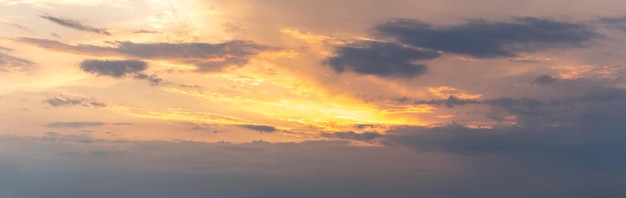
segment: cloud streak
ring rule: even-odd
[[[79,21],[68,19],[56,17],[48,15],[40,15],[40,17],[46,19],[59,25],[78,30],[95,33],[106,35],[111,35],[111,33],[106,30],[107,29],[101,28],[97,28],[89,26],[83,24]]]
[[[98,102],[93,99],[82,97],[76,97],[64,96],[63,95],[59,96],[50,98],[47,98],[44,102],[51,106],[56,107],[80,106],[89,107],[96,107],[94,108],[103,107],[107,107],[106,103]]]
[[[238,125],[238,126],[256,131],[263,133],[272,133],[278,130],[276,128],[272,126],[260,125]]]
[[[79,128],[94,127],[98,127],[106,124],[107,123],[99,122],[54,122],[45,125],[46,127],[59,128]]]
[[[97,56],[107,55],[116,56],[121,56],[144,59],[155,59],[164,60],[176,63],[189,64],[196,66],[196,72],[216,72],[228,66],[243,66],[248,62],[249,58],[262,51],[270,50],[270,48],[247,41],[229,41],[222,43],[213,44],[207,43],[136,43],[127,41],[111,43],[116,47],[106,47],[91,45],[70,45],[56,41],[44,39],[32,38],[19,38],[17,41],[36,45],[42,48],[86,55]]]
[[[98,127],[106,125],[118,125],[116,126],[123,125],[133,125],[130,123],[115,123],[95,122],[53,122],[45,125],[43,126],[54,128],[81,128]],[[56,133],[48,133],[53,135]]]
[[[30,70],[34,67],[35,63],[29,60],[24,59],[13,56],[0,52],[0,72],[22,71]],[[9,48],[0,48],[1,49],[9,51]]]

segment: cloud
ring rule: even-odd
[[[31,62],[31,61],[13,56],[0,52],[0,72],[22,71],[30,70],[34,67],[35,63]],[[1,48],[6,51],[11,50],[8,48]]]
[[[350,131],[348,132],[343,132],[325,133],[320,135],[323,137],[332,138],[345,139],[363,141],[371,141],[378,138],[383,137],[383,135],[377,132],[369,132],[357,133]]]
[[[78,21],[74,20],[67,19],[55,17],[48,15],[40,15],[40,18],[41,17],[48,20],[60,25],[70,28],[78,30],[90,32],[107,35],[111,35],[112,34],[105,29],[101,28],[97,28],[85,25]]]
[[[237,125],[243,128],[245,128],[253,130],[264,133],[272,133],[276,131],[277,130],[276,128],[272,126],[260,125]]]
[[[135,79],[147,80],[150,84],[152,86],[157,86],[161,84],[163,80],[154,74],[150,75],[145,74],[141,73],[137,73],[139,74],[136,74],[132,77]]]
[[[598,165],[608,161],[593,161],[609,157],[600,155],[585,162],[571,160],[566,153],[592,157],[598,151],[574,150],[564,150],[562,155],[555,153],[541,155],[542,146],[532,150],[537,145],[551,145],[557,149],[559,145],[542,141],[529,146],[519,147],[520,142],[531,142],[533,138],[521,139],[517,143],[513,137],[496,147],[498,138],[485,138],[472,136],[499,136],[497,131],[469,131],[487,133],[463,135],[464,129],[451,128],[452,132],[447,133],[440,128],[423,137],[452,137],[447,135],[460,133],[461,137],[451,139],[466,145],[458,145],[435,138],[427,138],[423,140],[425,147],[414,147],[420,131],[410,128],[392,133],[389,140],[405,137],[409,138],[406,146],[414,145],[409,151],[397,142],[392,146],[353,146],[344,141],[320,141],[296,143],[272,143],[260,141],[240,144],[234,144],[225,142],[209,143],[186,141],[171,142],[151,141],[109,141],[87,136],[73,136],[56,133],[39,138],[0,136],[0,177],[0,192],[11,197],[32,198],[36,197],[59,198],[95,194],[107,197],[135,197],[147,195],[154,198],[179,197],[253,197],[266,198],[301,197],[308,198],[319,197],[370,198],[389,196],[394,197],[434,197],[443,198],[466,197],[470,198],[487,197],[536,197],[540,198],[559,197],[583,198],[592,195],[608,195],[605,197],[622,197],[626,192],[622,187],[624,179],[621,164],[606,163],[608,167],[619,168],[606,170],[590,169],[587,165]],[[479,149],[484,143],[486,148],[503,148],[501,155],[488,149]],[[623,158],[615,157],[612,162],[619,162]],[[574,167],[562,165],[575,162]],[[463,153],[464,147],[470,150]],[[444,150],[455,155],[446,154]]]
[[[620,29],[618,30],[626,31],[626,17],[603,17],[605,18],[600,18],[598,21],[603,24],[611,28]]]
[[[155,34],[160,32],[156,31],[142,30],[141,30],[136,30],[138,31],[134,31],[133,33],[140,34]]]
[[[434,51],[409,48],[397,44],[391,43],[369,41],[367,42],[360,42],[347,45],[341,46],[335,48],[335,55],[327,58],[324,62],[333,68],[336,72],[340,73],[347,70],[362,74],[366,74],[384,77],[403,77],[408,78],[417,76],[425,73],[427,69],[425,65],[413,63],[416,61],[434,59],[440,55]]]
[[[80,128],[93,127],[97,127],[107,125],[121,126],[126,125],[132,125],[132,123],[127,123],[123,122],[119,123],[115,123],[95,122],[52,122],[54,123],[49,123],[43,126],[55,128]],[[51,132],[53,133],[48,133],[48,135],[56,136],[57,133]]]
[[[465,99],[461,99],[455,96],[450,96],[446,99],[421,100],[417,100],[412,103],[417,104],[424,104],[436,106],[444,106],[448,108],[465,105],[474,104],[478,104],[492,106],[496,107],[511,108],[519,107],[530,108],[538,108],[544,106],[545,104],[543,101],[535,99],[527,98],[518,98],[504,97],[488,99],[483,100]],[[552,103],[559,103],[556,101],[552,101]],[[401,100],[406,101],[406,98]]]
[[[81,62],[80,67],[84,72],[95,74],[99,76],[101,75],[114,77],[115,78],[122,78],[128,76],[132,76],[132,78],[141,80],[145,80],[149,82],[151,86],[157,86],[161,84],[163,80],[156,75],[155,74],[149,75],[140,72],[147,70],[148,64],[145,62],[137,60],[100,60],[88,59]]]
[[[99,75],[110,76],[116,78],[120,78],[125,76],[129,74],[134,74],[143,71],[147,69],[147,63],[142,61],[136,60],[98,60],[88,59],[80,62],[80,67],[83,71]]]
[[[63,95],[59,96],[50,98],[47,98],[44,102],[50,105],[55,107],[70,106],[75,106],[94,107],[104,107],[108,106],[104,103],[100,102],[98,102],[93,99],[82,97],[74,97],[64,96]]]
[[[30,38],[19,38],[17,41],[36,45],[42,48],[67,52],[72,53],[96,56],[110,55],[113,56],[123,56],[135,58],[155,59],[166,60],[171,62],[195,65],[198,72],[216,72],[228,66],[241,66],[246,64],[250,57],[262,51],[269,50],[270,48],[247,41],[229,41],[222,43],[213,44],[207,43],[135,43],[126,41],[124,42],[114,42],[115,47],[106,47],[91,45],[70,45],[56,41],[44,39]]]
[[[416,104],[424,104],[436,106],[444,106],[448,108],[451,108],[457,106],[471,104],[480,104],[480,102],[476,100],[472,99],[461,99],[455,96],[450,96],[446,99],[442,99],[424,100],[420,100],[413,102]],[[401,99],[404,100],[406,99]]]
[[[507,107],[522,106],[532,108],[537,108],[543,105],[543,102],[539,100],[534,99],[524,98],[517,99],[509,97],[500,97],[502,98],[489,99],[482,102],[485,104],[494,106]]]
[[[34,33],[35,32],[31,30],[31,29],[19,24],[9,22],[5,22],[0,19],[0,23],[8,26],[12,26],[13,27],[30,33]]]
[[[626,160],[616,157],[626,154],[626,142],[622,140],[626,138],[626,134],[620,132],[626,128],[623,124],[609,131],[582,123],[574,126],[545,127],[539,126],[521,126],[491,129],[473,129],[455,125],[435,128],[415,127],[400,128],[389,131],[386,140],[392,144],[398,144],[424,152],[441,152],[479,158],[484,157],[494,157],[503,160],[510,160],[521,163],[530,164],[543,164],[541,165],[577,169],[584,169],[598,171],[623,171],[626,164]]]
[[[375,29],[380,36],[393,38],[401,43],[413,46],[452,53],[467,55],[478,58],[515,57],[518,53],[552,48],[567,47],[576,47],[600,36],[591,26],[581,24],[529,17],[522,17],[509,22],[498,22],[483,20],[471,20],[463,24],[444,27],[438,27],[422,22],[410,19],[398,19],[380,24]]]
[[[107,123],[99,122],[54,122],[45,125],[46,127],[59,128],[77,128],[94,127],[98,127],[106,124]]]
[[[426,127],[400,127],[385,132],[384,141],[390,145],[401,145],[422,152],[433,152],[450,153],[475,159],[488,161],[493,160],[509,164],[510,171],[526,170],[522,167],[534,167],[546,169],[558,168],[578,171],[617,172],[624,172],[626,165],[626,160],[616,156],[626,155],[626,124],[622,121],[626,114],[626,90],[617,88],[601,86],[598,83],[577,80],[560,82],[561,89],[573,85],[567,95],[547,100],[505,97],[483,100],[479,104],[487,105],[515,116],[515,122],[514,126],[487,128],[471,128],[454,124],[446,126],[430,128]]]
[[[554,83],[557,79],[549,75],[539,75],[533,82],[533,84],[546,85]]]

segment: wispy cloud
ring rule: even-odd
[[[234,40],[221,43],[140,43],[128,42],[130,41],[112,43],[116,47],[105,47],[93,45],[71,45],[52,40],[33,38],[18,38],[17,41],[36,45],[43,48],[86,55],[99,56],[107,55],[128,57],[144,59],[159,59],[178,63],[194,65],[198,72],[214,72],[219,71],[228,66],[241,66],[249,62],[250,57],[263,51],[270,50],[269,47],[261,45],[248,41]]]
[[[111,33],[106,30],[107,29],[101,28],[97,28],[89,26],[83,24],[79,21],[69,19],[61,18],[56,17],[48,15],[40,15],[40,17],[41,17],[48,20],[60,25],[70,28],[78,30],[90,32],[107,35],[111,35]]]
[[[34,31],[29,28],[26,27],[22,25],[16,23],[8,22],[5,21],[0,19],[0,24],[2,24],[16,28],[30,33],[34,33]]]
[[[99,122],[55,122],[44,125],[47,127],[60,128],[77,128],[92,127],[96,127],[101,126],[106,124],[107,123]]]
[[[25,59],[13,56],[0,52],[0,72],[21,71],[23,71],[31,69],[34,67],[35,63]],[[1,49],[7,51],[11,51],[9,50],[11,49],[2,47]]]
[[[241,127],[253,130],[264,133],[272,133],[276,131],[277,130],[276,128],[272,126],[260,125],[238,125]]]
[[[93,99],[82,97],[75,97],[60,95],[60,96],[48,98],[44,100],[44,102],[51,106],[56,107],[78,106],[91,107],[107,107],[106,103],[98,102]]]

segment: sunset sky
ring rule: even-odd
[[[498,197],[626,197],[626,0],[575,1],[555,0],[423,0],[316,0],[0,0],[0,198],[152,197],[156,198],[323,197],[356,198],[373,197],[475,198]]]

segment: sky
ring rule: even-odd
[[[626,197],[626,159],[626,2],[619,0],[578,1],[574,0],[464,0],[387,0],[263,0],[0,0],[0,145],[0,198],[65,198],[210,197],[214,198],[351,197],[445,198],[524,197]]]

